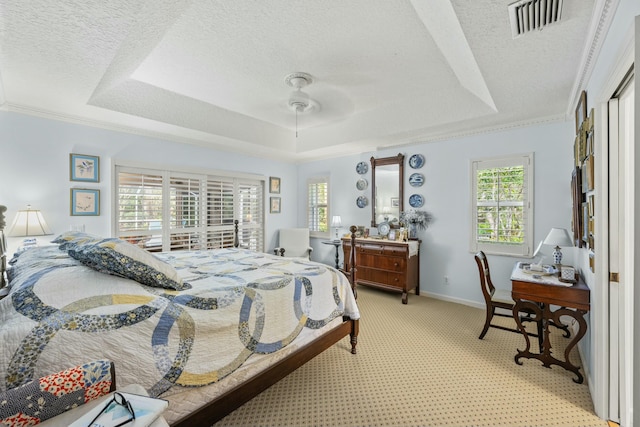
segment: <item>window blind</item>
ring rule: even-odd
[[[329,231],[328,214],[328,194],[329,190],[328,185],[328,178],[324,177],[318,177],[308,179],[308,215],[307,217],[308,225],[311,235],[328,235]]]
[[[234,242],[235,219],[239,221],[239,246],[262,252],[264,245],[264,181],[239,178],[146,169],[116,166],[116,235],[151,251],[192,250],[232,247]]]
[[[511,255],[530,255],[532,250],[533,219],[532,198],[532,154],[507,158],[478,160],[472,161],[474,225],[472,247],[472,251],[482,250],[489,253]]]

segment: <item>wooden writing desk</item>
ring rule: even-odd
[[[520,330],[525,331],[518,314],[524,307],[532,310],[536,319],[542,319],[543,325],[543,335],[542,350],[540,354],[530,352],[530,338],[525,332],[526,348],[523,352],[519,349],[514,361],[521,366],[520,358],[532,358],[540,360],[547,368],[554,364],[576,373],[577,378],[572,381],[582,384],[584,377],[579,371],[579,367],[569,363],[569,353],[586,332],[587,326],[584,316],[590,309],[590,291],[587,285],[579,278],[577,284],[561,283],[556,275],[539,277],[523,272],[520,267],[520,263],[516,263],[511,277],[512,285],[512,297],[516,303],[513,310],[515,320]],[[560,316],[569,316],[576,320],[579,326],[578,331],[566,348],[564,354],[564,360],[557,359],[552,354],[549,336],[549,327],[551,322],[561,325]],[[561,307],[553,312],[552,305]]]

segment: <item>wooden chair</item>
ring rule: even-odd
[[[310,260],[310,255],[313,249],[310,245],[310,236],[308,228],[292,228],[288,229],[279,229],[279,247],[274,248],[274,254],[285,257],[304,257]]]
[[[478,267],[482,292],[486,303],[486,314],[485,323],[479,339],[483,339],[490,327],[504,330],[512,332],[521,333],[518,329],[497,325],[491,323],[493,316],[497,316],[513,318],[513,309],[515,304],[509,291],[501,289],[496,289],[491,280],[489,265],[486,256],[482,250],[474,255]],[[542,325],[541,321],[537,321],[538,327],[538,334],[535,334],[527,332],[528,335],[535,337],[542,337],[541,331]],[[527,312],[527,316],[520,317],[522,321],[536,321],[530,316],[532,312]],[[509,314],[495,311],[497,309],[509,310]]]

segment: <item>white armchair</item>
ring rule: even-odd
[[[310,255],[313,250],[309,243],[310,240],[309,235],[309,228],[293,228],[289,229],[279,229],[279,246],[274,249],[274,254],[286,257],[304,257],[310,259]]]

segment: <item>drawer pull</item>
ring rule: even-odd
[[[397,263],[396,261],[394,264],[395,267],[398,267],[399,265],[398,261]]]

